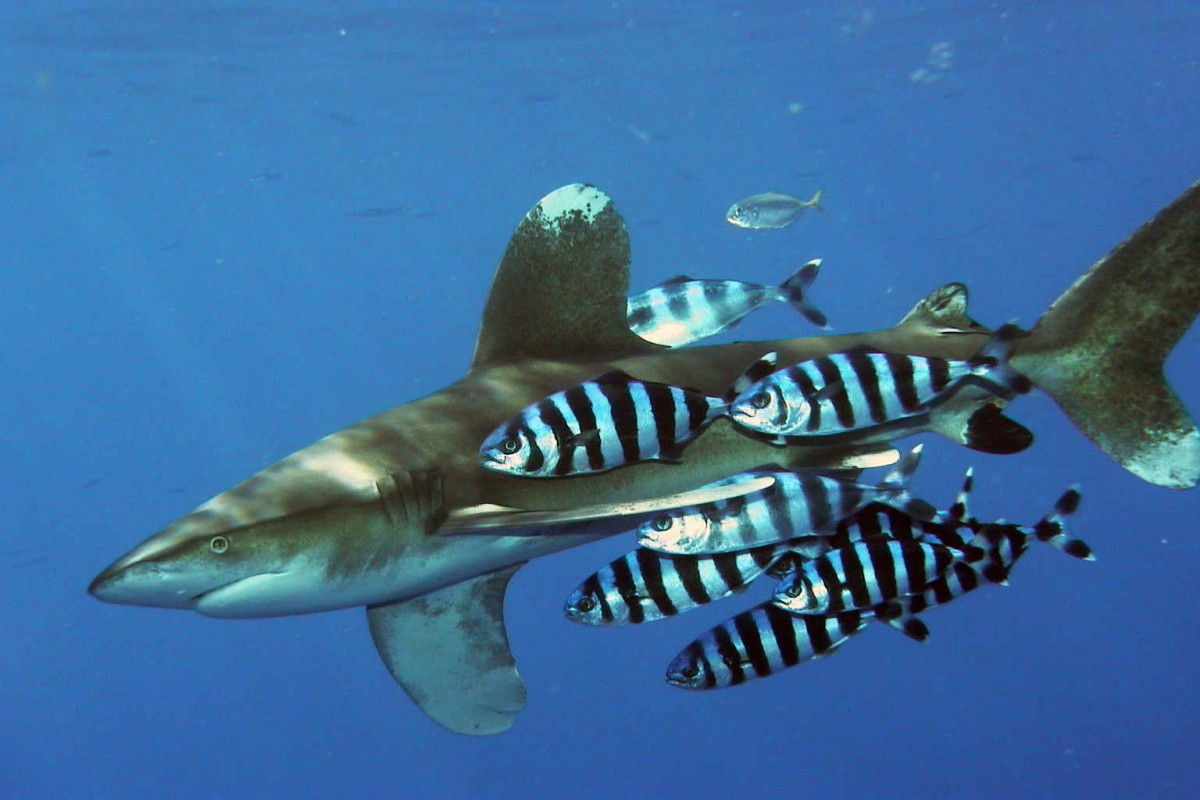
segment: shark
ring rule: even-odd
[[[886,465],[898,458],[890,443],[779,446],[748,436],[722,418],[688,446],[680,463],[647,462],[596,475],[525,479],[481,468],[479,445],[495,426],[532,402],[610,370],[721,395],[755,360],[772,351],[794,362],[861,345],[896,353],[964,359],[978,351],[991,333],[967,314],[967,287],[957,282],[934,290],[892,327],[866,332],[669,349],[632,334],[626,316],[631,244],[622,218],[605,192],[589,184],[569,184],[546,195],[520,221],[497,268],[469,368],[459,381],[319,439],[197,507],[117,559],[93,579],[88,592],[107,603],[189,610],[217,618],[261,618],[363,606],[374,645],[392,676],[426,715],[452,732],[492,735],[510,728],[528,695],[509,645],[503,598],[512,575],[531,560],[631,529],[658,511],[707,499],[703,485],[763,464],[841,469]],[[1184,490],[1200,482],[1200,436],[1195,423],[1163,377],[1163,361],[1200,311],[1200,189],[1197,183],[1077,279],[1015,344],[1011,364],[1054,400],[1081,431],[1134,476],[1161,486]],[[985,393],[964,402],[968,412],[1002,423],[1004,400]],[[959,441],[971,446],[965,418]]]

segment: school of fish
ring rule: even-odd
[[[708,689],[737,685],[831,653],[875,619],[922,643],[930,633],[920,614],[990,583],[1005,584],[1016,562],[1036,539],[1079,559],[1092,560],[1092,548],[1069,533],[1065,523],[1081,501],[1078,488],[1067,489],[1047,515],[1031,526],[979,521],[968,509],[974,479],[970,470],[954,503],[942,512],[906,488],[922,454],[918,445],[877,483],[864,479],[860,470],[786,470],[771,464],[712,482],[699,490],[722,490],[723,499],[669,509],[639,524],[636,548],[586,577],[568,597],[563,613],[570,621],[591,625],[627,625],[672,617],[744,591],[764,576],[776,582],[771,599],[724,621],[691,642],[668,664],[666,682],[681,688]],[[499,425],[480,445],[480,462],[485,468],[527,478],[572,478],[648,461],[680,462],[693,442],[718,418],[727,417],[743,434],[776,444],[883,443],[921,432],[934,431],[984,453],[1014,453],[1029,447],[1033,434],[998,409],[1033,386],[1007,363],[1019,329],[1011,322],[998,328],[974,356],[964,361],[912,356],[857,347],[799,363],[781,363],[776,352],[761,355],[721,397],[610,371],[530,405]],[[628,299],[628,324],[637,335],[656,343],[677,348],[727,330],[772,300],[783,300],[814,325],[828,325],[807,295],[822,262],[813,259],[777,288],[730,280],[699,280],[679,275]],[[746,227],[781,227],[820,201],[820,192],[808,203],[766,194],[741,200],[729,211],[728,221]]]

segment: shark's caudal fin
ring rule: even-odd
[[[486,575],[414,599],[369,607],[367,613],[371,635],[386,666],[416,704],[431,718],[453,732],[471,735],[491,735],[507,730],[526,703],[526,691],[510,650],[503,617],[505,587],[520,565]]]
[[[631,332],[627,317],[630,248],[625,225],[606,194],[590,185],[571,184],[548,194],[522,219],[495,274],[476,346],[472,368],[533,358],[594,361],[662,350]]]
[[[1200,184],[1196,184],[1083,275],[1049,307],[1028,337],[1020,342],[1012,365],[1050,395],[1081,430],[1116,461],[1145,481],[1172,488],[1190,488],[1200,481],[1200,437],[1194,421],[1164,379],[1163,362],[1200,311]]]

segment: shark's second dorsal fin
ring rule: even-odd
[[[638,337],[630,330],[627,319],[630,247],[624,222],[605,193],[589,185],[571,184],[549,194],[530,210],[518,227],[497,270],[484,313],[471,368],[535,358],[555,360],[604,360],[662,349]]]
[[[493,735],[509,728],[526,701],[526,691],[510,651],[503,615],[504,596],[508,582],[520,564],[495,573],[482,576],[413,599],[368,607],[367,614],[370,630],[379,653],[394,677],[427,716],[453,732],[471,735]]]
[[[984,328],[967,315],[968,290],[964,284],[955,282],[945,285],[935,290],[916,304],[897,325],[922,325],[945,333],[949,329],[958,329],[966,331],[980,331]]]

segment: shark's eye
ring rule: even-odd
[[[696,678],[699,674],[700,670],[698,666],[694,664],[690,664],[681,670],[681,673],[685,679],[690,680]]]
[[[583,597],[577,601],[576,608],[579,612],[586,613],[591,612],[595,607],[596,603],[591,597]]]
[[[217,535],[211,539],[209,545],[211,551],[216,554],[222,554],[228,550],[229,542],[226,537]]]
[[[504,454],[511,455],[517,453],[520,449],[520,441],[515,437],[509,437],[500,441],[499,446],[500,451]]]
[[[663,515],[652,519],[651,526],[655,531],[664,532],[670,529],[673,521],[671,517],[667,515]]]
[[[770,403],[770,395],[766,392],[758,392],[750,398],[750,405],[756,409],[765,409]]]

